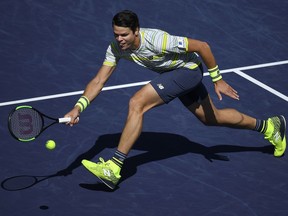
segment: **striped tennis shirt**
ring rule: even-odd
[[[128,50],[122,50],[119,45],[116,41],[111,42],[106,52],[106,56],[103,64],[109,66],[116,66],[118,62],[121,58],[132,61],[153,71],[160,73],[173,70],[184,67],[184,68],[193,69],[197,67],[200,63],[199,56],[194,52],[187,52],[188,48],[188,39],[185,37],[175,36],[171,35],[164,31],[156,29],[140,28],[140,47],[136,50],[126,49]]]

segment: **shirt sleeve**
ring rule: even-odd
[[[111,43],[107,49],[105,57],[103,64],[103,65],[110,66],[116,66],[119,60],[119,57],[117,57],[117,51],[116,47],[114,43]]]

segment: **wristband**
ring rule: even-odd
[[[80,98],[75,105],[75,106],[79,106],[80,110],[80,112],[83,112],[87,107],[90,103],[89,99],[85,96],[81,96]]]
[[[222,79],[222,77],[220,73],[220,71],[218,67],[218,66],[217,64],[214,68],[208,69],[208,73],[209,72],[211,79],[212,77],[212,82],[216,82]]]

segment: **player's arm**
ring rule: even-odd
[[[84,96],[91,102],[98,96],[107,81],[113,72],[115,68],[115,67],[104,65],[102,65],[95,77],[88,83],[84,91],[83,96]],[[81,107],[76,106],[79,108]]]
[[[188,52],[197,52],[201,57],[204,63],[207,67],[208,69],[216,67],[216,61],[212,52],[209,45],[205,42],[193,39],[188,38]]]
[[[198,53],[207,67],[215,87],[215,91],[218,96],[218,97],[221,101],[222,99],[221,93],[222,93],[232,98],[239,100],[239,95],[238,95],[236,90],[234,89],[223,80],[217,65],[216,61],[209,45],[205,42],[193,39],[188,38],[188,46],[187,51],[190,52],[194,52]]]
[[[99,94],[107,81],[113,72],[116,66],[112,66],[102,65],[95,77],[88,83],[85,89],[83,94],[78,101],[72,110],[65,115],[65,117],[71,117],[72,121],[68,124],[71,126],[77,123],[78,123],[79,118],[77,118],[80,114]]]

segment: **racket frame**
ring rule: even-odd
[[[25,105],[20,105],[22,106],[18,106],[11,111],[8,118],[8,127],[9,131],[13,138],[14,138],[19,141],[24,142],[29,142],[34,140],[43,132],[48,128],[53,125],[57,123],[67,123],[71,121],[71,119],[70,117],[58,118],[59,119],[51,117],[43,113],[31,106]],[[11,127],[11,118],[14,113],[15,112],[20,109],[32,109],[36,112],[38,113],[41,118],[41,129],[39,133],[35,136],[30,138],[25,139],[17,137],[13,132],[12,128]],[[44,117],[53,121],[49,124],[45,126],[44,124],[45,122]]]

